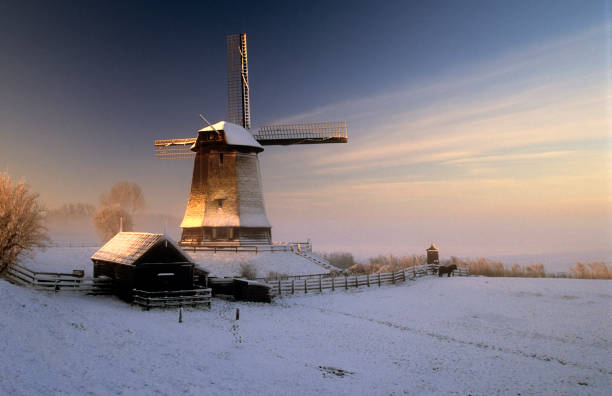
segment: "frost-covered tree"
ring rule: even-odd
[[[14,263],[22,254],[35,248],[42,248],[46,246],[49,240],[44,225],[44,211],[37,194],[30,191],[28,185],[23,181],[15,183],[6,172],[0,172],[0,274],[4,272],[8,266]]]
[[[92,218],[96,231],[103,242],[106,242],[119,232],[122,225],[123,231],[132,231],[133,229],[132,217],[127,211],[123,209],[117,204],[109,206],[103,206],[94,213]]]
[[[110,191],[104,194],[100,198],[100,203],[102,207],[107,206],[119,205],[124,210],[132,215],[137,212],[143,210],[145,207],[145,201],[144,196],[140,187],[138,184],[130,182],[118,182],[112,187]]]

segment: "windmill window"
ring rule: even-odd
[[[223,199],[217,199],[217,203],[218,209],[222,209],[223,205]]]
[[[223,158],[223,153],[219,153],[219,165],[222,166],[223,164],[224,156]]]

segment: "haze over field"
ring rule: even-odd
[[[474,2],[423,4],[307,4],[152,5],[136,2],[121,6],[62,2],[19,4],[0,3],[0,100],[0,167],[17,179],[24,177],[51,208],[67,202],[97,202],[99,195],[119,179],[141,184],[151,212],[182,217],[191,179],[192,161],[155,161],[151,144],[156,138],[191,137],[200,126],[199,112],[212,121],[226,118],[225,35],[241,31],[248,33],[253,124],[347,119],[350,144],[268,148],[260,155],[266,204],[275,240],[313,240],[316,250],[347,250],[359,255],[421,253],[434,240],[445,255],[467,256],[580,252],[602,252],[592,260],[609,259],[612,236],[611,27],[610,1],[576,2],[541,1],[536,4],[491,4]],[[160,231],[161,225],[148,224],[149,231]]]

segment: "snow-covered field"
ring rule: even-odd
[[[74,269],[84,270],[86,276],[93,276],[93,264],[90,258],[100,247],[51,247],[44,250],[35,250],[31,255],[23,257],[19,263],[35,271],[50,272],[62,272],[69,273]]]
[[[303,275],[328,273],[328,270],[292,252],[258,252],[260,253],[222,251],[218,252],[202,251],[192,252],[186,251],[194,260],[198,266],[209,271],[211,276],[222,277],[231,277],[241,274],[241,265],[246,264],[251,264],[256,270],[256,277],[266,277],[271,272],[276,272],[291,275]]]
[[[0,281],[0,395],[65,394],[329,394],[339,395],[438,394],[482,395],[501,394],[609,394],[612,387],[612,282],[562,279],[458,278],[429,278],[394,286],[278,299],[274,304],[238,303],[215,299],[211,310],[186,310],[181,325],[176,310],[143,311],[113,298],[41,293]],[[240,308],[240,321],[234,321],[235,309]]]

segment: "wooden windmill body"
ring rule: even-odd
[[[263,145],[278,145],[340,143],[347,143],[347,130],[345,121],[283,125],[269,125],[261,127],[253,134],[248,130],[251,124],[250,113],[246,33],[227,36],[228,121],[222,121],[199,130],[196,138],[158,140],[154,142],[157,157],[162,159],[195,157],[191,188],[186,210],[181,226],[183,230],[180,244],[191,246],[228,246],[272,244],[271,227],[266,214],[258,155],[264,150]]]

